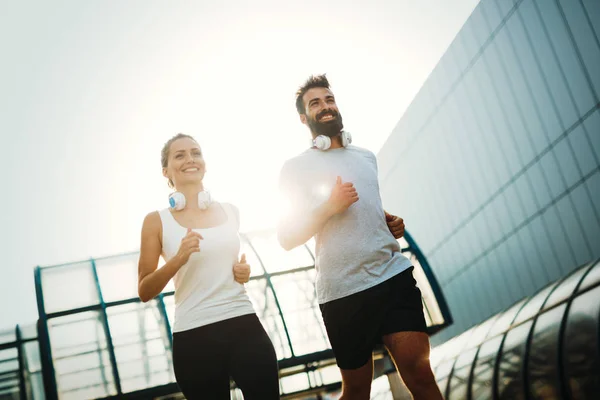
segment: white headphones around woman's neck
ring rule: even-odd
[[[312,147],[316,147],[318,149],[323,151],[328,150],[331,146],[331,137],[324,135],[320,135],[312,139]],[[346,147],[352,142],[352,138],[350,133],[346,131],[342,130],[340,133],[342,147]]]
[[[169,204],[171,209],[178,211],[184,209],[186,205],[186,199],[184,194],[176,191],[169,195]],[[203,190],[198,193],[198,207],[202,210],[206,210],[210,206],[213,201],[209,191]]]

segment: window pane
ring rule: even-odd
[[[314,286],[315,269],[277,276],[271,278],[276,291],[279,303],[283,313],[293,347],[295,356],[324,350],[330,347],[325,328],[323,324]]]
[[[515,318],[514,324],[517,324],[526,320],[534,316],[539,312],[541,307],[556,284],[555,281],[549,285],[541,290],[528,301],[528,302],[519,313],[516,319]]]
[[[92,269],[91,262],[83,262],[74,264],[57,267],[45,268],[41,268],[41,281],[44,300],[44,305],[46,313],[50,313],[92,305],[99,304],[99,298],[95,280]]]
[[[314,265],[314,261],[308,250],[303,246],[299,246],[289,251],[284,250],[279,244],[277,240],[276,233],[270,231],[267,233],[255,234],[247,236],[264,266],[266,270],[270,273]],[[255,266],[260,268],[258,264]],[[247,258],[250,255],[246,254]]]
[[[110,361],[105,332],[101,320],[101,313],[96,311],[82,313],[56,318],[52,318],[48,322],[50,342],[59,396],[62,399],[69,399],[98,398],[116,394],[116,390],[112,368]]]
[[[170,339],[167,333],[163,318],[158,307],[158,301],[154,300],[148,303],[137,303],[107,308],[108,318],[122,389],[125,393],[170,383],[175,381],[171,356]]]
[[[502,341],[502,336],[496,336],[496,337],[487,341],[480,347],[473,373],[473,382],[471,388],[471,398],[481,400],[493,398],[493,388],[492,383],[495,363],[497,354]]]
[[[509,400],[525,399],[525,389],[523,379],[524,355],[527,338],[532,325],[532,320],[524,324],[512,329],[506,334],[506,338],[502,349],[502,353],[499,360],[498,375],[498,386],[499,398]]]
[[[448,400],[461,400],[467,398],[467,393],[470,373],[473,361],[477,351],[477,349],[475,348],[463,354],[457,359],[450,382],[448,397]]]
[[[547,309],[559,303],[568,299],[572,294],[576,286],[580,281],[584,273],[588,270],[587,266],[575,271],[559,284],[549,297],[545,305],[544,304],[544,309]]]
[[[255,310],[270,338],[273,343],[278,359],[289,358],[292,353],[288,342],[280,312],[270,287],[268,286],[266,278],[251,280],[246,284],[246,288]]]
[[[574,299],[569,312],[563,343],[564,367],[566,378],[571,390],[572,398],[577,399],[594,398],[600,391],[600,380],[597,375],[600,370],[600,350],[598,344],[599,333],[600,297],[600,286]]]
[[[491,338],[497,335],[506,331],[510,326],[516,315],[523,305],[527,299],[523,299],[517,303],[510,308],[501,315],[493,326],[489,334],[488,333],[488,338]]]
[[[95,261],[97,271],[104,302],[109,302],[138,297],[138,270],[137,272],[138,265],[139,253],[96,260]]]
[[[560,306],[542,314],[538,317],[534,329],[528,362],[528,369],[529,389],[534,399],[560,399],[561,395],[558,383],[561,378],[558,373],[559,369],[558,360],[558,340],[561,321],[566,308],[564,304]]]
[[[591,271],[587,274],[579,288],[579,291],[582,291],[596,284],[600,281],[600,261],[593,266]]]

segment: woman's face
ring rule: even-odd
[[[169,149],[168,162],[167,167],[163,169],[163,176],[170,178],[176,187],[193,183],[201,183],[205,173],[205,162],[203,158],[201,150],[197,142],[189,138],[181,138],[172,142]]]

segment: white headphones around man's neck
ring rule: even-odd
[[[324,135],[320,135],[312,139],[312,146],[324,151],[329,149],[331,146],[331,137]],[[342,130],[340,133],[342,147],[346,147],[352,142],[352,138],[350,133],[346,131]]]
[[[186,204],[186,199],[184,194],[180,192],[174,192],[169,195],[169,204],[171,209],[176,210],[181,210],[185,208]],[[202,210],[206,210],[211,204],[213,200],[210,194],[206,189],[198,193],[198,207]]]

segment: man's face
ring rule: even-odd
[[[309,127],[314,136],[323,135],[331,137],[337,136],[343,128],[342,117],[338,109],[332,92],[326,88],[312,88],[307,91],[303,97],[305,108],[305,114],[301,115],[301,121]]]

